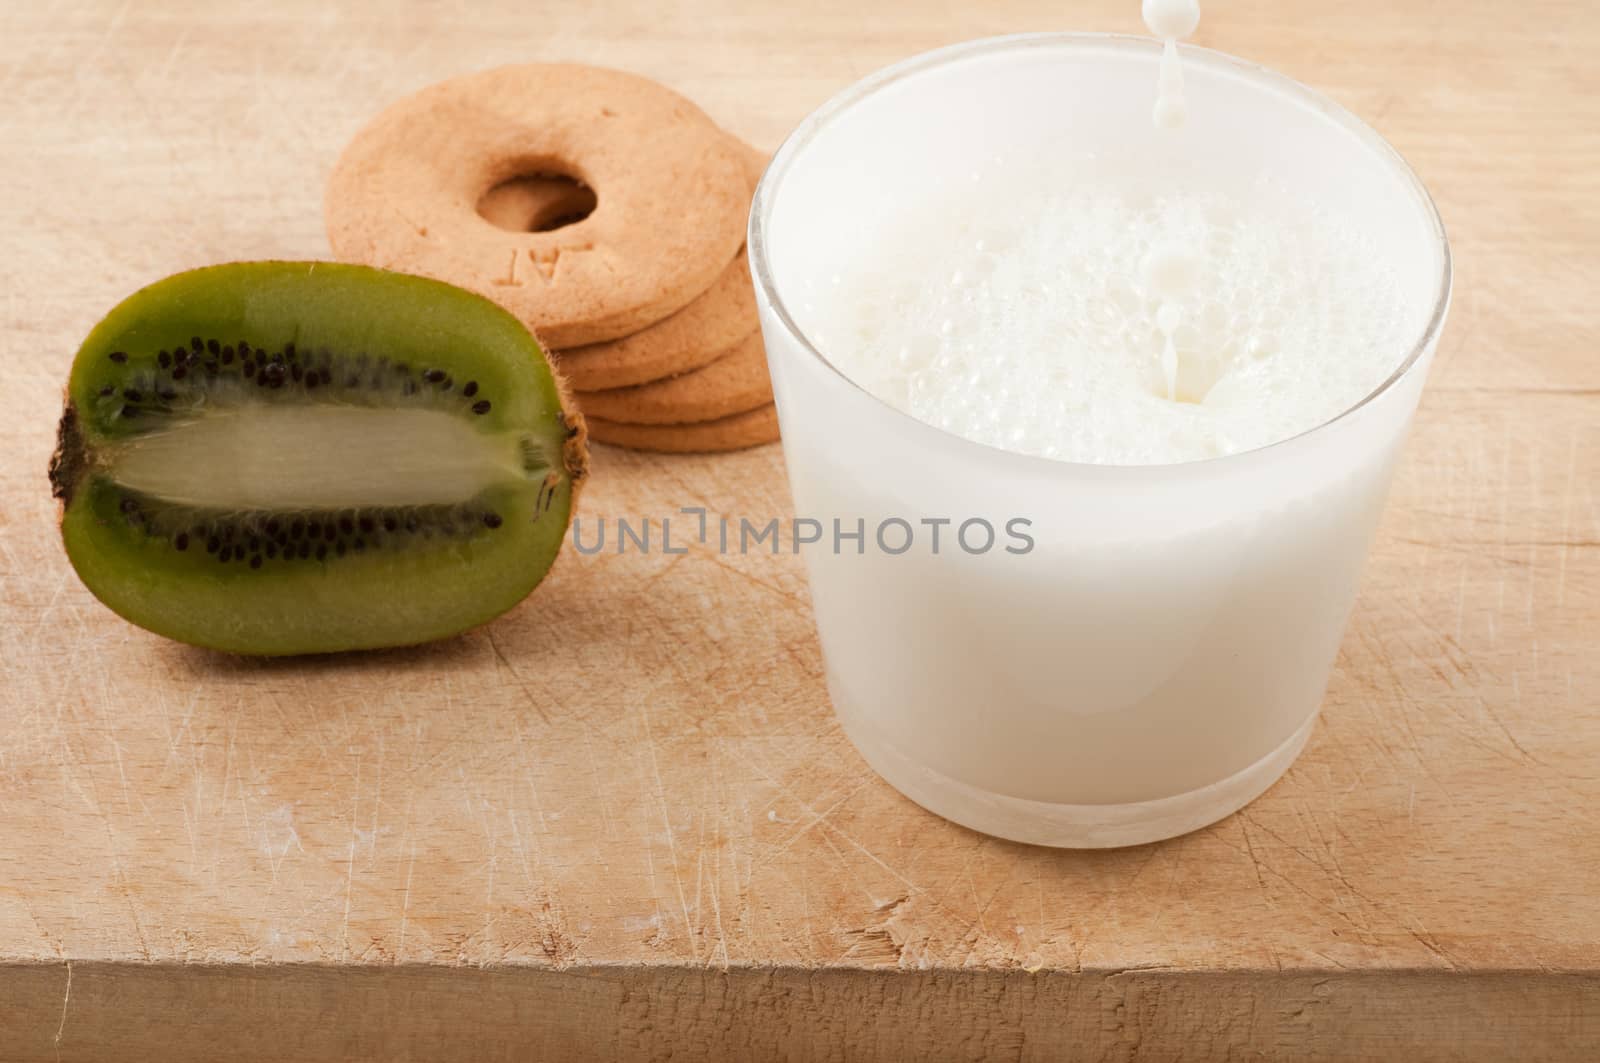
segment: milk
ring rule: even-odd
[[[1132,844],[1182,833],[1234,811],[1279,778],[1310,736],[1386,490],[1436,340],[1448,290],[1448,263],[1438,220],[1415,178],[1368,129],[1300,88],[1202,51],[1183,53],[1187,121],[1170,128],[1151,121],[1150,86],[1162,77],[1162,52],[1147,43],[1064,36],[976,42],[890,71],[807,121],[775,159],[754,205],[750,249],[796,512],[836,532],[805,552],[832,706],[864,760],[910,798],[967,826],[1019,840],[1070,847]],[[918,533],[905,552],[881,550],[873,531],[903,525]],[[957,536],[975,524],[1026,532],[1026,549],[1013,537]]]
[[[1358,402],[1389,375],[1406,352],[1406,330],[1418,325],[1405,311],[1393,272],[1359,232],[1266,182],[1242,195],[1194,195],[1181,188],[1129,195],[1130,178],[1080,174],[1033,159],[993,173],[983,197],[963,193],[923,203],[810,294],[818,322],[812,337],[824,355],[852,379],[899,410],[966,439],[1015,452],[1070,461],[1121,465],[1194,461],[1262,447],[1312,429]]]
[[[1159,128],[1180,128],[1187,119],[1188,109],[1183,87],[1182,71],[1175,43],[1191,35],[1197,27],[1200,15],[1197,0],[1142,0],[1142,14],[1147,28],[1152,35],[1163,40],[1157,96],[1152,112],[1152,119]]]

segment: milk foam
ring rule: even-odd
[[[806,293],[813,338],[826,357],[865,389],[928,424],[998,448],[1073,462],[1155,465],[1211,458],[1265,446],[1316,427],[1363,400],[1396,369],[1415,335],[1393,276],[1359,232],[1275,186],[1263,185],[1235,198],[1178,187],[1146,194],[1103,178],[1073,181],[1023,169],[1008,180],[990,181],[982,193],[949,194],[914,208],[838,273]]]

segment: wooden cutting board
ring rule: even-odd
[[[1028,29],[1140,30],[1134,1],[940,4],[908,0],[755,5],[740,0],[381,5],[290,2],[6,4],[0,15],[0,217],[7,235],[0,300],[0,1057],[9,1060],[147,1059],[890,1058],[1595,1058],[1600,1046],[1600,218],[1600,13],[1591,2],[1209,4],[1198,41],[1261,61],[1325,89],[1392,138],[1438,196],[1457,259],[1456,303],[1312,744],[1285,779],[1240,815],[1174,842],[1115,852],[1050,852],[980,837],[920,811],[872,775],[831,720],[800,562],[791,556],[566,555],[537,595],[491,627],[426,649],[319,660],[246,661],[175,645],[130,627],[91,599],[64,562],[44,473],[71,354],[98,316],[134,288],[175,270],[233,258],[322,257],[321,186],[344,141],[384,103],[438,78],[507,61],[598,61],[660,78],[700,102],[733,131],[768,149],[827,95],[886,62],[961,38]],[[779,448],[714,458],[655,458],[598,448],[584,518],[660,518],[685,505],[758,518],[789,512]]]

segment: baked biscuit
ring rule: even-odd
[[[711,286],[742,245],[751,193],[745,149],[687,99],[653,81],[623,72],[581,65],[537,64],[504,67],[435,84],[390,106],[352,140],[333,170],[325,201],[325,221],[331,246],[340,259],[435,277],[490,297],[515,314],[550,348],[562,349],[626,336],[681,309]],[[547,232],[509,233],[480,216],[476,208],[485,193],[514,177],[541,174],[571,177],[592,188],[598,201],[592,213],[576,223]]]
[[[681,453],[730,451],[775,441],[780,437],[775,406],[770,404],[754,410],[706,422],[676,425],[634,425],[595,418],[587,418],[589,439],[640,450]]]

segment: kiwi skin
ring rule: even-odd
[[[209,267],[172,276],[126,298],[88,335],[73,364],[50,474],[68,558],[88,588],[115,612],[139,626],[182,642],[243,654],[303,654],[415,644],[453,635],[488,621],[518,603],[541,581],[558,555],[588,468],[586,431],[540,345],[519,321],[486,299],[440,282],[366,267],[324,263],[258,262]],[[391,440],[394,462],[359,463],[329,450],[330,478],[276,488],[282,498],[316,498],[284,509],[251,509],[220,485],[251,480],[227,464],[226,449],[181,443],[228,441],[232,426],[307,412],[348,442],[351,418],[403,428],[417,417],[446,432],[467,457],[506,454],[480,489],[451,498],[449,472],[434,472],[434,495],[417,504],[380,498],[338,505],[337,493],[371,475],[405,487],[407,461],[428,455],[401,433]],[[183,459],[156,463],[156,487],[171,481],[190,491],[182,497],[126,482],[131,454],[154,449]],[[283,436],[257,430],[239,449],[248,455]],[[310,445],[299,448],[301,462],[320,453]],[[213,489],[226,505],[207,502]]]

